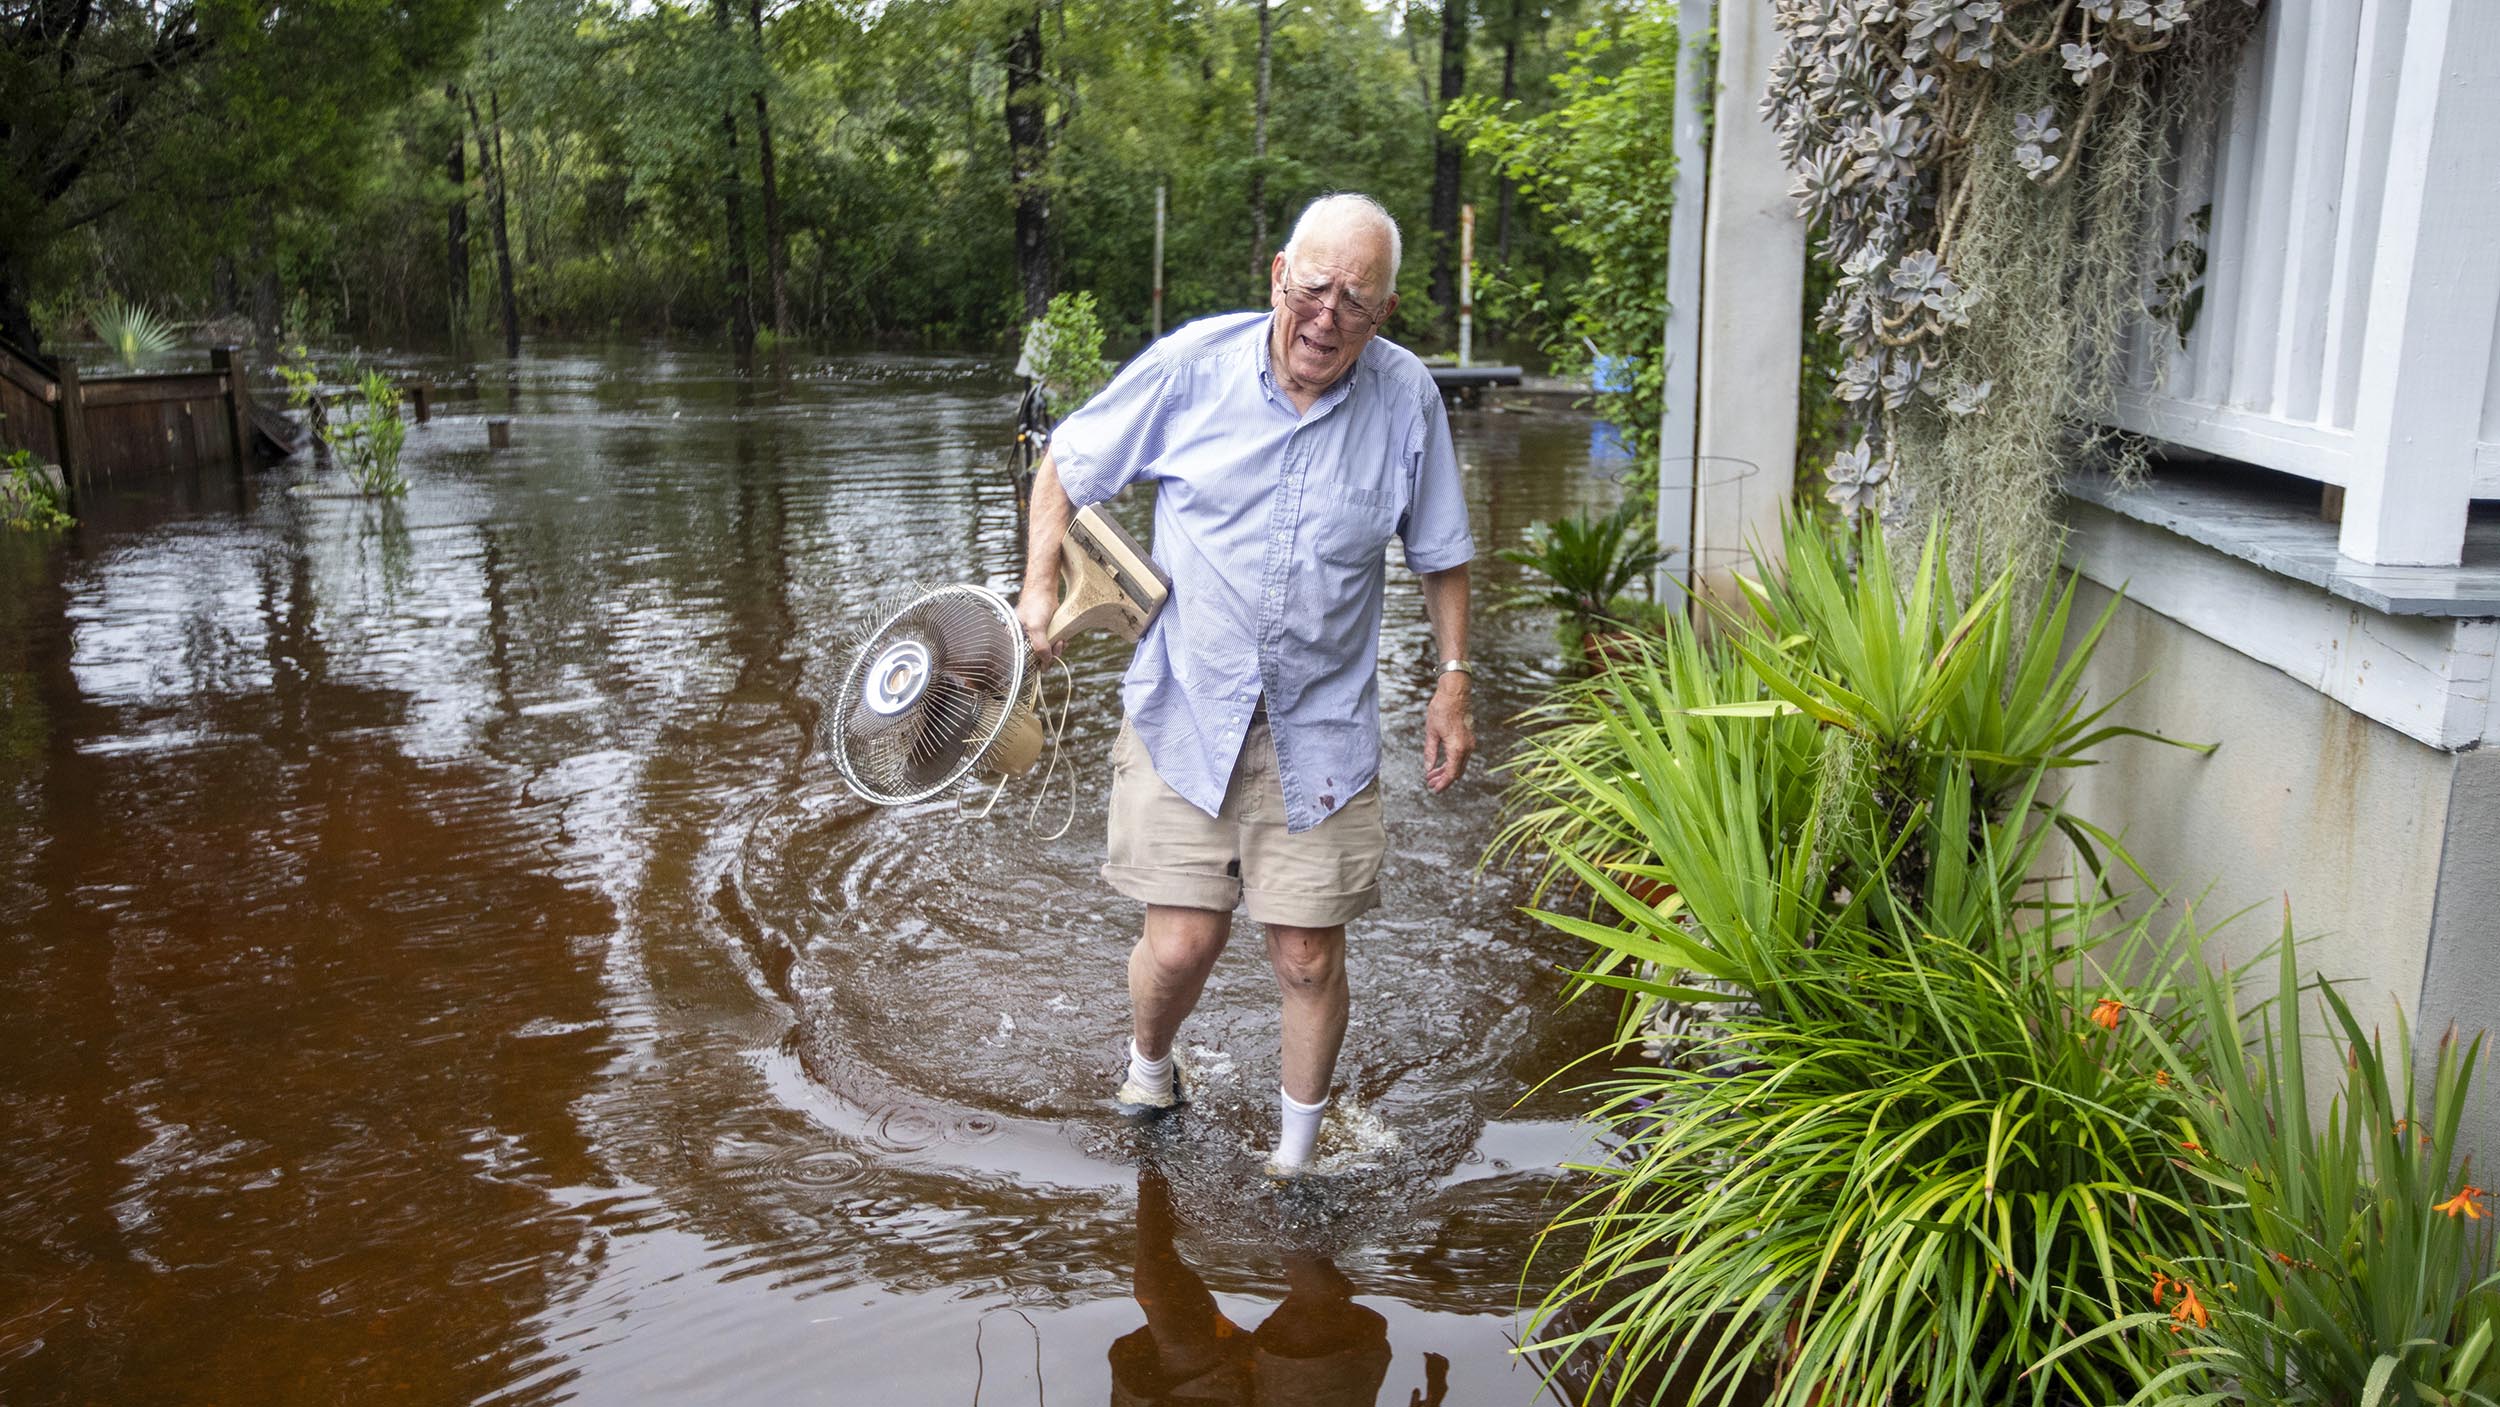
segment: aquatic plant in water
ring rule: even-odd
[[[398,497],[405,494],[409,484],[397,465],[408,431],[399,410],[399,389],[378,370],[366,369],[351,395],[352,410],[333,430],[335,452],[358,492],[369,497]]]
[[[1076,410],[1107,384],[1111,374],[1102,352],[1104,335],[1092,293],[1063,293],[1052,296],[1044,317],[1035,321],[1028,330],[1017,372],[1042,386],[1052,416],[1062,418]]]
[[[406,494],[408,483],[398,466],[408,429],[399,409],[400,390],[380,371],[367,368],[339,399],[336,414],[305,346],[292,345],[277,370],[288,391],[289,406],[302,412],[318,452],[337,461],[359,493],[371,497],[397,497]]]

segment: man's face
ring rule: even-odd
[[[1279,252],[1271,269],[1271,306],[1276,310],[1271,358],[1277,377],[1288,389],[1312,393],[1334,384],[1354,364],[1383,321],[1394,312],[1397,300],[1389,286],[1387,242],[1374,234],[1309,235],[1291,260]]]

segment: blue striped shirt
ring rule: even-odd
[[[1270,315],[1242,312],[1192,322],[1145,350],[1104,391],[1058,426],[1049,443],[1061,482],[1076,507],[1097,503],[1142,480],[1157,487],[1152,553],[1174,580],[1171,600],[1141,641],[1122,685],[1126,712],[1164,782],[1210,815],[1217,814],[1251,719],[1265,696],[1290,832],[1315,827],[1374,780],[1380,765],[1377,670],[1387,540],[1399,536],[1408,568],[1422,574],[1467,563],[1475,552],[1446,414],[1429,372],[1411,352],[1375,336],[1347,375],[1301,413],[1270,374]]]

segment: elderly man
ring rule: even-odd
[[[1460,778],[1473,747],[1466,643],[1471,536],[1446,417],[1431,376],[1413,354],[1376,336],[1397,305],[1398,226],[1374,200],[1354,194],[1324,197],[1307,208],[1271,268],[1271,310],[1195,321],[1150,347],[1054,434],[1032,491],[1030,555],[1018,614],[1037,643],[1057,603],[1054,566],[1070,513],[1142,480],[1157,486],[1153,554],[1174,580],[1171,601],[1141,642],[1123,684],[1126,719],[1115,747],[1106,881],[1147,906],[1143,934],[1128,962],[1134,1028],[1119,1103],[1134,1112],[1169,1109],[1185,1097],[1171,1048],[1228,939],[1237,906],[1262,925],[1283,1001],[1282,1129],[1268,1170],[1291,1177],[1311,1159],[1348,1018],[1345,924],[1376,905],[1384,848],[1376,664],[1387,540],[1396,533],[1422,589],[1443,664],[1425,715],[1424,780],[1437,793]]]

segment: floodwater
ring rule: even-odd
[[[1175,1394],[1280,1404],[1538,1401],[1542,1362],[1512,1353],[1533,1238],[1569,1191],[1552,1168],[1581,1149],[1569,1096],[1534,1087],[1606,1034],[1603,1003],[1557,1009],[1568,945],[1521,917],[1518,878],[1475,873],[1499,793],[1482,769],[1437,799],[1421,787],[1420,719],[1433,657],[1412,577],[1393,569],[1382,685],[1391,840],[1385,909],[1353,932],[1354,1024],[1338,1076],[1350,1117],[1322,1145],[1334,1176],[1281,1194],[1255,1174],[1276,1113],[1276,993],[1245,925],[1183,1039],[1201,1102],[1146,1136],[1104,1107],[1126,1030],[1124,959],[1140,914],[1096,879],[1121,646],[1103,637],[1074,646],[1063,779],[1011,793],[984,819],[945,802],[880,812],[848,797],[811,733],[845,623],[900,580],[1012,585],[1019,565],[1007,460],[1013,387],[994,361],[848,356],[745,379],[711,353],[628,347],[531,355],[413,433],[406,502],[384,508],[341,496],[306,464],[90,503],[71,543],[0,540],[0,1399],[9,1402],[1129,1403]],[[1479,541],[1478,601],[1517,582],[1489,553],[1532,520],[1612,502],[1583,417],[1555,412],[1456,417]],[[1479,715],[1488,760],[1514,740],[1505,722],[1560,665],[1544,617],[1478,615]],[[485,449],[487,413],[514,418],[513,448]]]

